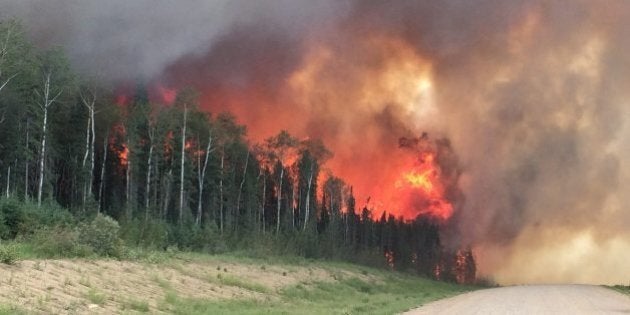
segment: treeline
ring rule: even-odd
[[[333,155],[319,139],[298,139],[284,130],[260,143],[249,143],[245,129],[229,112],[212,115],[200,109],[195,91],[186,89],[178,92],[173,104],[158,104],[149,98],[146,87],[138,83],[132,97],[124,102],[116,101],[116,95],[97,79],[81,77],[73,72],[65,55],[58,49],[43,51],[36,49],[25,36],[24,29],[18,21],[8,20],[0,23],[0,175],[3,198],[42,209],[57,204],[69,209],[76,220],[89,220],[99,212],[115,218],[121,225],[121,236],[130,245],[164,249],[172,245],[184,249],[218,252],[230,250],[246,250],[254,254],[294,254],[303,256],[342,259],[405,270],[412,269],[429,276],[461,282],[474,281],[474,260],[470,251],[447,252],[440,244],[439,225],[428,218],[419,218],[410,222],[385,214],[375,219],[367,208],[357,210],[351,186],[321,168]],[[4,233],[3,238],[14,238],[18,233]],[[17,223],[4,222],[11,231]]]

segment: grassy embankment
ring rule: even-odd
[[[471,287],[439,282],[408,274],[371,268],[345,263],[311,260],[291,257],[251,258],[236,254],[228,255],[214,255],[180,252],[137,251],[135,259],[117,260],[98,258],[64,259],[41,259],[28,245],[16,243],[19,259],[12,264],[0,264],[0,314],[61,313],[104,313],[243,314],[273,313],[328,314],[394,314],[442,298],[475,289]]]

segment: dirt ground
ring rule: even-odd
[[[276,292],[281,288],[306,281],[334,281],[339,273],[316,267],[283,266],[226,262],[169,262],[157,264],[109,260],[28,260],[19,262],[15,265],[0,265],[0,304],[13,305],[32,312],[46,314],[108,314],[134,310],[134,304],[141,303],[148,306],[150,313],[161,313],[165,310],[161,305],[169,292],[181,297],[216,299],[247,298],[260,299],[273,299]],[[358,273],[351,276],[364,277]],[[348,275],[350,271],[341,271]]]
[[[496,288],[476,291],[450,298],[430,303],[420,308],[404,313],[409,315],[432,314],[626,314],[630,313],[630,297],[620,293],[600,286],[580,285],[530,285],[526,286],[519,286]]]

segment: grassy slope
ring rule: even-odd
[[[370,277],[372,281],[351,276],[346,278],[340,277],[335,282],[313,281],[307,281],[281,289],[277,293],[277,299],[264,301],[250,300],[233,300],[213,301],[181,298],[172,296],[169,302],[174,306],[173,310],[177,314],[257,314],[265,313],[288,314],[393,314],[410,309],[431,301],[468,291],[474,288],[434,281],[419,277],[393,272],[383,271],[346,264],[341,265],[332,263],[317,262],[315,264],[326,269],[348,271]]]
[[[109,305],[109,311],[125,313],[159,312],[181,314],[389,314],[401,312],[434,300],[458,294],[475,288],[434,281],[412,275],[337,262],[314,261],[291,257],[274,257],[262,259],[225,255],[217,256],[189,253],[142,252],[138,254],[139,258],[124,264],[130,269],[139,264],[160,272],[151,276],[145,275],[145,281],[152,282],[159,292],[157,296],[121,300],[105,288],[99,286],[99,274],[91,274],[92,285],[82,289],[85,293],[81,297],[84,301],[74,309],[80,312],[90,304]],[[243,292],[230,297],[212,298],[192,297],[181,290],[180,277],[186,278],[189,284],[192,279],[202,281],[222,290]],[[4,307],[0,307],[0,314],[20,314],[25,309],[41,313],[47,306],[24,304],[16,308],[5,303]],[[39,260],[21,262],[23,269],[32,273],[46,273],[39,269]],[[269,274],[272,282],[262,282],[239,269]],[[90,265],[106,263],[96,258],[85,260],[67,260],[68,263]],[[292,281],[279,285],[272,285],[275,276],[279,281],[294,277]],[[22,248],[23,258],[32,258],[27,248]],[[54,290],[63,290],[64,284],[58,283]],[[174,278],[164,278],[165,274],[174,274]],[[229,272],[223,272],[224,266],[229,266]],[[201,272],[199,266],[208,266]]]

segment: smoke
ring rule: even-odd
[[[462,169],[459,185],[466,199],[458,201],[449,242],[474,246],[480,272],[502,283],[556,282],[627,283],[630,279],[630,213],[626,208],[630,201],[630,165],[626,158],[630,153],[630,103],[630,36],[630,2],[609,0],[560,2],[556,1],[289,1],[165,1],[48,1],[0,0],[1,16],[21,16],[38,45],[64,45],[76,67],[85,72],[98,71],[111,81],[141,78],[171,89],[191,85],[202,91],[202,106],[212,112],[231,110],[250,128],[250,136],[258,141],[284,128],[301,137],[320,137],[336,154],[327,166],[356,187],[359,207],[370,195],[373,210],[397,213],[395,182],[418,158],[397,147],[399,137],[417,137],[423,132],[450,139]]]
[[[205,51],[211,47],[215,38],[237,24],[263,20],[274,26],[270,29],[288,29],[287,33],[300,33],[309,25],[321,19],[334,16],[336,11],[331,11],[330,1],[320,1],[310,4],[286,0],[275,0],[254,3],[246,0],[229,1],[225,0],[187,0],[184,5],[181,1],[163,0],[142,0],[136,1],[114,0],[110,1],[60,0],[53,1],[37,0],[0,0],[0,19],[18,17],[24,22],[37,45],[46,48],[61,46],[66,50],[75,67],[84,74],[92,74],[97,71],[102,79],[115,81],[126,80],[148,80],[160,74],[165,66],[188,53]]]

